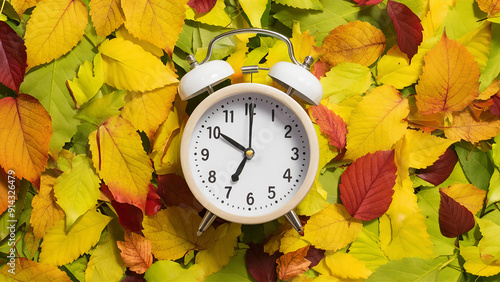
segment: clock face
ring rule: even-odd
[[[316,172],[317,164],[311,164],[311,154],[315,155],[317,140],[313,140],[313,152],[311,152],[311,133],[314,129],[305,112],[286,94],[276,89],[269,87],[273,95],[252,91],[244,91],[227,95],[215,93],[206,99],[216,97],[209,102],[209,106],[203,105],[200,110],[196,109],[186,127],[183,139],[183,170],[191,190],[200,202],[212,212],[225,219],[242,223],[250,223],[265,218],[263,221],[272,220],[267,216],[277,217],[293,209],[309,190]],[[192,127],[191,134],[186,135],[186,131]],[[298,106],[290,108],[292,102]],[[308,175],[308,183],[304,183]],[[191,121],[194,115],[196,120]]]

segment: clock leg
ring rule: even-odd
[[[296,214],[292,209],[291,211],[285,214],[285,216],[286,218],[298,233],[303,236],[304,234],[304,230],[301,224],[300,220]]]
[[[210,226],[217,217],[216,215],[207,210],[200,224],[198,229],[197,236],[201,236]]]

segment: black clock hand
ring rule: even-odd
[[[250,110],[249,123],[249,143],[248,148],[251,149],[252,145],[252,138],[253,124],[254,112],[255,104],[253,101],[250,105],[249,103]]]
[[[231,178],[233,182],[237,182],[239,179],[239,175],[240,175],[247,160],[247,159],[246,155],[240,163],[236,171],[231,177]]]
[[[238,143],[238,142],[226,135],[222,133],[220,133],[221,136],[232,145],[238,149],[244,152],[246,151],[246,148],[242,145]]]

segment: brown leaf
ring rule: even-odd
[[[451,238],[457,237],[461,234],[467,232],[473,228],[475,224],[474,216],[466,207],[460,204],[452,198],[445,193],[440,188],[441,200],[439,211],[439,224],[441,233],[445,236]]]
[[[143,237],[135,233],[129,231],[125,231],[124,238],[125,242],[121,241],[117,241],[118,248],[121,250],[121,256],[127,267],[128,267],[133,271],[140,274],[145,273],[147,269],[151,266],[153,259],[151,248],[151,242]]]
[[[294,277],[305,272],[309,269],[311,262],[305,258],[307,255],[309,249],[309,245],[308,245],[296,251],[285,254],[277,259],[276,261],[278,265],[277,268],[278,278],[282,280],[289,280]]]
[[[158,175],[158,188],[157,193],[163,200],[167,206],[189,206],[198,212],[202,211],[203,207],[196,199],[193,195],[183,178],[175,174],[169,174],[165,175]]]
[[[453,114],[452,126],[443,129],[446,137],[452,140],[458,141],[462,140],[469,141],[474,143],[494,137],[500,133],[500,118],[488,112],[484,112],[480,117],[478,122],[468,110],[464,110]]]

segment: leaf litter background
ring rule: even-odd
[[[500,279],[500,134],[500,2],[491,0],[395,1],[365,0],[239,0],[141,1],[131,0],[3,0],[0,21],[0,177],[0,252],[2,277],[8,280],[100,281],[137,280],[229,280],[233,281],[392,280],[495,281]],[[317,129],[321,152],[320,169],[310,193],[296,209],[305,227],[305,236],[299,236],[284,219],[253,226],[243,226],[218,220],[201,238],[195,235],[204,209],[191,195],[179,167],[179,140],[189,113],[202,98],[186,103],[177,98],[178,79],[190,69],[184,59],[190,52],[203,59],[210,38],[225,31],[245,27],[262,27],[280,32],[291,38],[299,61],[311,54],[315,60],[312,70],[324,86],[324,98],[319,106],[303,105]],[[244,65],[259,64],[266,67],[288,59],[285,44],[272,38],[242,35],[219,42],[212,57],[227,60],[237,71],[225,84],[249,81],[239,70]],[[17,219],[15,233],[16,250],[15,275],[9,273],[9,221]],[[253,81],[276,86],[264,72],[253,76]],[[16,186],[17,202],[7,200],[8,189]],[[13,170],[18,180],[9,182],[7,171]]]

